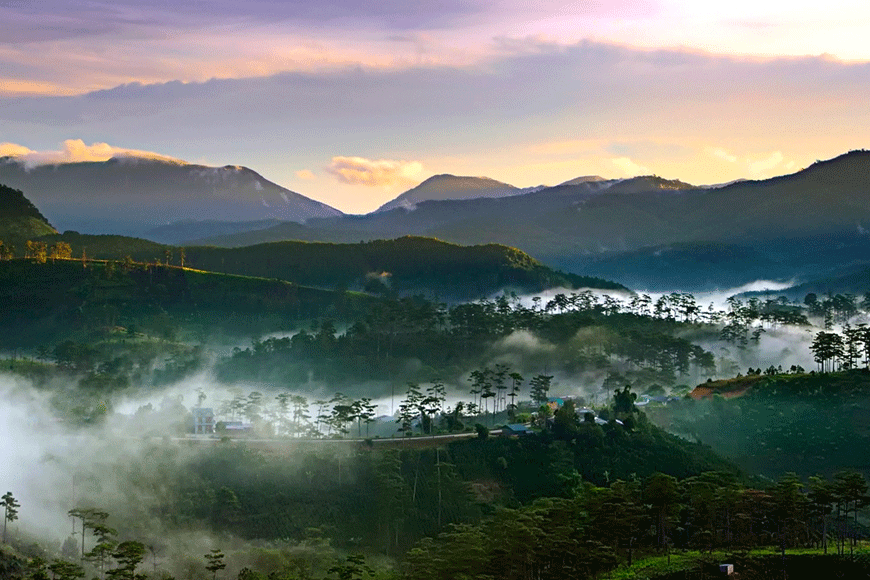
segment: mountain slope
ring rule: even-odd
[[[558,185],[576,185],[584,183],[603,183],[601,185],[612,182],[600,176],[581,176],[561,183]]]
[[[777,293],[787,296],[792,299],[800,301],[809,293],[814,293],[820,296],[825,296],[829,294],[851,294],[861,299],[870,293],[870,261],[866,263],[845,268],[828,278],[813,280],[781,290]]]
[[[438,200],[454,200],[484,198],[496,198],[520,194],[524,192],[514,186],[485,177],[471,177],[444,174],[431,177],[420,184],[380,207],[377,212],[387,211],[397,208],[404,208],[413,209],[419,202]]]
[[[220,328],[231,334],[246,334],[246,328],[267,328],[272,331],[287,327],[288,321],[303,320],[329,312],[336,317],[357,313],[376,298],[356,293],[341,293],[306,287],[274,279],[231,275],[153,264],[88,262],[86,267],[77,260],[50,260],[43,264],[20,260],[0,261],[0,298],[4,306],[0,311],[0,347],[7,348],[52,343],[85,332],[111,329],[117,325],[166,330],[206,325],[213,330]]]
[[[365,289],[373,292],[402,295],[421,294],[442,298],[473,299],[486,297],[505,289],[521,292],[537,292],[550,288],[573,288],[590,287],[626,291],[624,286],[605,280],[554,271],[519,250],[499,245],[461,246],[429,238],[405,237],[401,239],[342,244],[284,241],[237,248],[227,248],[196,246],[184,248],[185,266],[201,270],[282,280],[308,286],[338,289]],[[140,262],[180,264],[180,249],[144,240],[119,236],[94,236],[67,232],[44,239],[50,242],[60,240],[70,244],[76,256],[84,251],[93,259],[123,260],[128,256]]]
[[[405,237],[393,240],[378,240],[353,244],[309,243],[287,241],[235,249],[196,247],[187,249],[191,262],[204,269],[258,276],[275,276],[285,280],[313,286],[378,289],[382,285],[401,294],[423,294],[433,296],[468,299],[486,296],[507,289],[523,292],[539,292],[549,288],[563,287],[578,288],[586,286],[626,290],[622,286],[600,279],[586,278],[554,271],[517,249],[494,244],[461,246],[429,238]]]
[[[250,169],[236,166],[214,167],[172,161],[121,157],[102,162],[88,162],[41,166],[29,168],[10,157],[0,158],[0,181],[28,192],[28,196],[62,229],[72,229],[92,233],[140,234],[156,226],[185,219],[198,220],[253,220],[276,219],[299,222],[315,217],[341,216],[340,211],[274,184]]]
[[[0,241],[12,243],[55,233],[57,232],[40,212],[25,196],[23,192],[0,184]]]
[[[419,203],[414,211],[399,208],[358,216],[343,216],[339,218],[310,220],[305,225],[285,223],[263,230],[246,232],[191,241],[195,243],[233,247],[291,239],[314,241],[346,242],[400,237],[406,235],[418,235],[436,237],[458,243],[483,244],[492,242],[512,245],[507,240],[521,240],[532,233],[549,212],[564,210],[603,192],[597,183],[582,183],[577,185],[551,187],[523,194],[500,198],[477,198],[465,200],[424,201]],[[489,223],[506,230],[502,233],[490,232]],[[546,238],[550,237],[545,226],[537,230]]]

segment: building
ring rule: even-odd
[[[193,433],[199,435],[213,435],[215,431],[215,426],[213,409],[209,408],[193,408],[191,412],[193,419]]]
[[[549,397],[546,404],[552,412],[556,411],[564,405],[564,399],[560,397]]]
[[[244,423],[240,421],[230,421],[223,423],[224,429],[226,435],[244,435],[253,432],[253,424],[249,423]]]
[[[502,437],[512,437],[523,436],[533,433],[526,425],[522,424],[509,424],[502,427],[501,432]]]

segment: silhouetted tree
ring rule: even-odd
[[[0,499],[0,506],[3,506],[4,512],[3,542],[6,543],[7,539],[7,523],[18,520],[18,509],[20,505],[16,500],[11,492],[6,492]]]

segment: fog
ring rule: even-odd
[[[187,469],[188,464],[221,443],[215,439],[199,440],[176,436],[168,408],[181,400],[188,409],[197,405],[197,390],[204,389],[212,403],[239,390],[214,384],[206,372],[161,390],[138,388],[143,397],[126,395],[104,402],[109,411],[102,422],[77,426],[61,419],[52,399],[60,392],[73,397],[77,389],[61,383],[38,387],[9,373],[0,373],[0,396],[4,402],[0,409],[0,489],[11,492],[19,503],[18,520],[9,525],[10,541],[29,554],[43,553],[49,560],[61,556],[60,546],[69,539],[77,521],[76,556],[66,558],[78,560],[77,552],[81,546],[81,522],[67,516],[70,509],[95,507],[109,513],[108,525],[117,529],[119,541],[136,539],[150,548],[141,569],[151,571],[156,563],[158,568],[184,578],[205,579],[202,555],[214,548],[225,550],[231,567],[237,570],[250,563],[256,543],[237,538],[222,530],[218,536],[194,525],[174,526],[161,512],[177,492],[171,478]],[[297,545],[289,540],[269,544],[272,548],[293,549]],[[326,453],[350,453],[351,447],[330,445]],[[94,547],[95,540],[88,531],[85,540],[85,551]],[[144,414],[135,411],[150,404],[155,410]],[[294,461],[284,454],[281,461]]]
[[[717,309],[724,310],[728,307],[726,300],[730,297],[749,292],[770,292],[774,298],[775,293],[793,286],[798,282],[795,280],[780,282],[769,280],[758,280],[738,286],[719,290],[700,292],[690,292],[695,298],[698,305],[706,307],[711,304]],[[648,294],[654,301],[673,292],[686,292],[683,290],[677,290],[662,292],[650,292],[643,290],[636,290],[636,294]]]
[[[57,543],[69,535],[71,526],[68,510],[81,506],[99,506],[115,514],[122,505],[144,514],[154,499],[140,495],[130,499],[124,472],[133,464],[148,465],[143,456],[151,445],[127,429],[127,423],[121,415],[110,412],[104,424],[82,427],[67,424],[51,411],[52,404],[46,391],[36,389],[28,382],[7,374],[0,374],[0,393],[5,403],[0,409],[0,462],[4,467],[0,473],[0,488],[11,491],[20,502],[19,525],[38,537]],[[146,402],[129,399],[118,406],[124,410]],[[145,520],[155,531],[160,529],[159,522]],[[172,390],[152,397],[173,396]]]

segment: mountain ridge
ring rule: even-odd
[[[402,207],[409,209],[415,208],[418,203],[426,201],[503,197],[522,193],[521,188],[486,177],[458,176],[450,174],[439,174],[428,178],[419,184],[379,207],[374,213],[386,211]]]
[[[234,246],[286,239],[353,241],[420,234],[463,244],[497,243],[519,248],[556,269],[611,278],[621,270],[616,265],[624,252],[633,271],[623,281],[667,274],[661,261],[644,258],[637,252],[646,248],[649,256],[665,245],[684,244],[679,263],[692,268],[680,274],[690,287],[714,284],[707,269],[725,258],[738,272],[751,254],[771,260],[788,276],[815,276],[841,261],[854,261],[856,253],[863,250],[870,224],[870,153],[856,150],[787,175],[766,180],[742,181],[714,189],[649,175],[621,180],[604,189],[598,181],[550,187],[532,193],[499,198],[418,202],[415,211],[394,210],[359,216],[310,220],[305,224],[279,224],[270,229],[203,240],[199,243]],[[830,251],[828,243],[846,244],[849,256]],[[593,267],[605,255],[609,264],[606,270]],[[714,253],[693,247],[705,243]],[[737,284],[753,281],[741,278]]]
[[[240,166],[215,167],[156,159],[117,157],[108,160],[57,164],[31,167],[11,157],[2,157],[0,161],[0,182],[27,192],[28,197],[62,229],[76,229],[93,233],[141,233],[158,226],[182,219],[202,220],[236,218],[240,220],[277,219],[302,222],[315,217],[333,217],[343,215],[339,210],[277,185],[251,169]],[[73,187],[77,195],[68,195]]]

